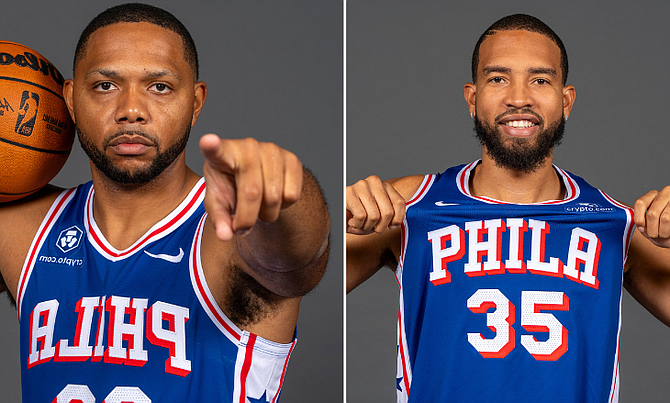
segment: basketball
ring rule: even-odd
[[[62,93],[64,78],[56,68],[45,58],[37,52],[23,45],[6,41],[0,41],[0,202],[12,201],[29,195],[40,189],[56,176],[65,163],[71,150],[74,138],[74,124],[69,115]]]

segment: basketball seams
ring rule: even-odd
[[[33,151],[41,152],[50,154],[65,155],[69,154],[72,148],[65,150],[52,150],[39,148],[19,143],[0,137],[0,141],[11,145],[27,149]]]
[[[64,98],[63,98],[62,94],[58,94],[58,93],[49,88],[33,82],[26,80],[12,77],[4,76],[0,76],[0,80],[3,80],[17,82],[31,85],[49,92],[57,97],[62,101],[64,102]]]
[[[0,41],[0,202],[12,201],[33,193],[47,184],[61,170],[72,150],[74,138],[74,127],[62,93],[64,79],[56,67],[40,53],[30,47],[10,41]]]

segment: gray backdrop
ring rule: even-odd
[[[567,46],[570,64],[568,82],[576,87],[576,102],[567,125],[565,140],[554,155],[558,165],[585,178],[617,199],[630,204],[646,192],[670,183],[668,112],[670,88],[667,71],[670,60],[670,3],[659,1],[557,1],[553,2],[525,1],[359,0],[347,2],[347,185],[374,173],[385,179],[412,174],[440,172],[451,166],[472,161],[482,154],[472,131],[472,122],[463,98],[463,84],[470,80],[470,62],[472,50],[480,34],[497,19],[508,14],[523,12],[539,17],[555,30]],[[390,402],[395,400],[395,348],[398,287],[390,271],[385,269],[347,296],[347,394],[349,402]],[[621,338],[621,402],[668,402],[670,384],[667,380],[670,367],[670,331],[626,294],[623,304],[623,328]]]
[[[342,186],[342,3],[338,1],[293,0],[280,2],[268,0],[202,1],[148,0],[153,4],[171,11],[186,25],[198,46],[202,80],[208,83],[208,99],[198,122],[192,131],[187,153],[187,164],[201,174],[203,161],[197,146],[197,139],[210,131],[229,138],[253,137],[265,141],[272,141],[296,153],[316,175],[325,191],[333,221],[332,249],[328,271],[318,288],[303,299],[298,327],[298,342],[291,359],[282,394],[282,402],[342,401],[342,240],[341,236]],[[30,0],[13,7],[3,6],[0,39],[18,42],[37,50],[54,63],[65,77],[72,77],[71,65],[76,43],[81,32],[91,19],[106,8],[124,1],[72,1]],[[18,328],[15,310],[0,297],[0,402],[20,402],[18,343]],[[77,144],[65,167],[54,181],[56,185],[70,187],[90,179],[88,160]]]

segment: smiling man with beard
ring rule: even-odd
[[[347,289],[352,290],[384,266],[392,268],[400,288],[396,389],[398,402],[529,402],[541,400],[556,402],[618,402],[618,341],[623,284],[644,306],[666,323],[670,323],[668,279],[670,275],[670,187],[643,195],[633,209],[621,204],[574,175],[552,165],[553,149],[559,143],[576,97],[574,86],[567,85],[568,57],[560,38],[536,17],[519,14],[502,18],[484,32],[475,46],[472,61],[472,82],[464,85],[464,96],[482,147],[482,159],[435,174],[407,176],[383,182],[375,175],[347,187]]]
[[[294,154],[275,145],[250,139],[232,140],[209,134],[200,138],[200,148],[206,159],[203,179],[186,166],[184,148],[208,95],[205,83],[199,80],[196,46],[187,30],[173,15],[157,7],[132,3],[109,8],[92,20],[83,32],[76,49],[73,79],[65,81],[64,96],[82,145],[91,160],[92,181],[69,190],[49,186],[30,197],[0,206],[0,292],[6,291],[15,300],[20,322],[23,402],[140,402],[197,401],[208,402],[277,401],[293,346],[301,297],[316,285],[324,273],[329,251],[329,216],[317,182]]]

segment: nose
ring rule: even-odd
[[[533,97],[532,92],[528,85],[525,82],[517,81],[508,86],[508,91],[504,99],[504,102],[507,107],[520,109],[526,107],[532,107],[535,102]]]
[[[116,123],[146,123],[149,117],[143,95],[139,89],[131,86],[120,93],[117,99],[117,108],[115,116]]]

